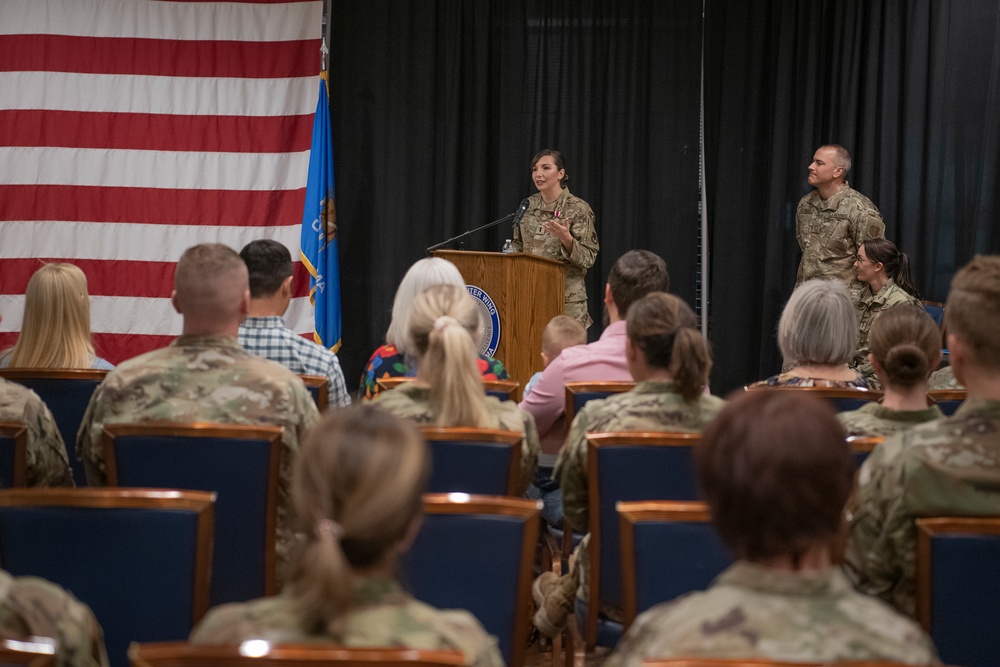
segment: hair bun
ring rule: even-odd
[[[911,386],[925,379],[930,372],[929,361],[923,350],[917,345],[910,343],[904,343],[892,347],[886,355],[884,367],[887,374],[895,383],[904,386]]]
[[[449,325],[453,324],[458,325],[458,321],[453,317],[445,315],[436,318],[433,325],[433,329],[436,331],[440,330]]]

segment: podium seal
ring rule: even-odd
[[[481,335],[479,349],[479,353],[486,356],[493,357],[498,347],[501,333],[501,325],[496,306],[490,296],[478,286],[466,285],[467,292],[476,300],[481,316]]]

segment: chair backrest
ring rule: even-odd
[[[521,433],[492,429],[456,427],[432,427],[422,426],[420,430],[428,442],[432,460],[432,468],[427,490],[431,493],[460,492],[485,495],[504,495],[517,496],[520,471]]]
[[[88,485],[82,463],[77,458],[75,448],[77,434],[85,411],[95,390],[105,377],[108,371],[87,369],[62,369],[9,368],[0,370],[0,377],[28,387],[37,393],[50,410],[63,439],[75,484],[79,487]]]
[[[0,491],[0,560],[5,570],[16,576],[35,575],[59,584],[90,607],[103,628],[111,667],[125,666],[127,645],[133,641],[183,640],[208,609],[208,601],[214,493],[169,490],[88,488],[84,489],[12,489]]]
[[[320,412],[324,412],[327,408],[329,403],[329,379],[323,376],[299,374],[311,395],[315,404]]]
[[[524,662],[530,625],[528,614],[531,604],[531,588],[538,535],[540,502],[508,497],[473,496],[461,493],[427,494],[424,499],[425,516],[419,533],[410,549],[403,557],[402,580],[417,598],[435,607],[466,609],[473,614],[490,634],[496,636],[506,664],[512,667],[521,667]]]
[[[570,382],[565,384],[565,421],[567,432],[576,414],[588,401],[606,398],[613,394],[627,392],[635,387],[636,382],[614,381],[596,381],[594,382]]]
[[[756,658],[743,659],[737,658],[680,658],[676,659],[657,659],[647,660],[643,662],[644,667],[905,667],[904,663],[888,661],[826,661],[821,663],[813,662],[806,663],[781,661]]]
[[[943,329],[944,325],[944,314],[945,304],[941,302],[923,300],[922,304],[925,311],[932,318],[939,329]]]
[[[884,439],[883,437],[872,437],[852,436],[847,438],[847,442],[858,469],[864,462],[877,445],[881,443]]]
[[[638,614],[661,602],[667,601],[689,592],[707,588],[717,575],[734,561],[712,525],[709,507],[701,502],[656,501],[618,502],[617,509],[620,518],[623,615],[626,630]]]
[[[459,651],[429,651],[401,648],[349,648],[318,644],[274,644],[261,640],[249,640],[238,646],[207,646],[176,642],[133,644],[127,653],[133,667],[325,667],[331,664],[337,667],[455,667],[466,664],[466,657]]]
[[[281,427],[213,424],[147,423],[106,424],[102,438],[108,485],[203,490],[217,493],[211,591],[211,605],[251,599],[277,593],[275,549],[278,489],[282,450]]]
[[[376,378],[376,396],[383,391],[391,390],[404,383],[414,381],[415,377],[399,376],[396,377]]]
[[[1000,616],[1000,523],[1000,517],[958,518],[945,517],[916,519],[917,539],[916,565],[917,619],[932,638],[943,661],[968,667],[995,665],[1000,654],[1000,636],[997,632],[997,620]]]
[[[24,641],[9,639],[0,639],[0,665],[6,666],[11,665],[22,665],[26,667],[54,667],[57,648],[55,640],[47,638],[33,637]]]
[[[22,422],[0,422],[0,488],[22,487],[26,485],[26,463],[27,431],[26,425]]]
[[[967,398],[967,392],[965,389],[957,390],[948,389],[950,390],[931,390],[928,394],[928,398],[941,409],[944,414],[949,416],[954,414],[957,409]]]
[[[879,401],[883,395],[881,391],[857,388],[809,387],[787,386],[751,386],[744,387],[749,391],[786,391],[801,392],[805,394],[828,400],[838,412],[855,410],[872,401]]]
[[[483,383],[486,394],[497,398],[502,401],[507,400],[511,400],[511,395],[520,385],[516,380],[484,380]]]
[[[590,602],[585,625],[585,639],[589,649],[597,644],[598,601],[621,607],[622,597],[619,521],[615,507],[621,501],[658,500],[699,500],[699,493],[693,467],[693,450],[701,440],[701,433],[624,432],[588,434],[587,448],[589,523],[590,540],[588,549]]]

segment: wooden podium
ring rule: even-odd
[[[461,273],[467,285],[475,286],[487,293],[496,307],[500,322],[500,338],[495,357],[504,363],[511,377],[521,383],[516,398],[533,373],[542,369],[540,354],[542,332],[551,318],[564,312],[565,275],[562,262],[526,253],[504,253],[446,250],[435,250],[432,254],[454,263]]]

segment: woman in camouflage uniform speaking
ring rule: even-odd
[[[526,252],[563,262],[565,269],[565,314],[577,320],[587,327],[592,323],[587,306],[587,297],[584,279],[586,271],[594,264],[599,247],[595,226],[595,216],[588,203],[572,194],[565,185],[568,180],[562,153],[547,149],[539,152],[531,162],[532,179],[539,192],[528,198],[528,207],[513,229],[513,248],[515,252]]]

